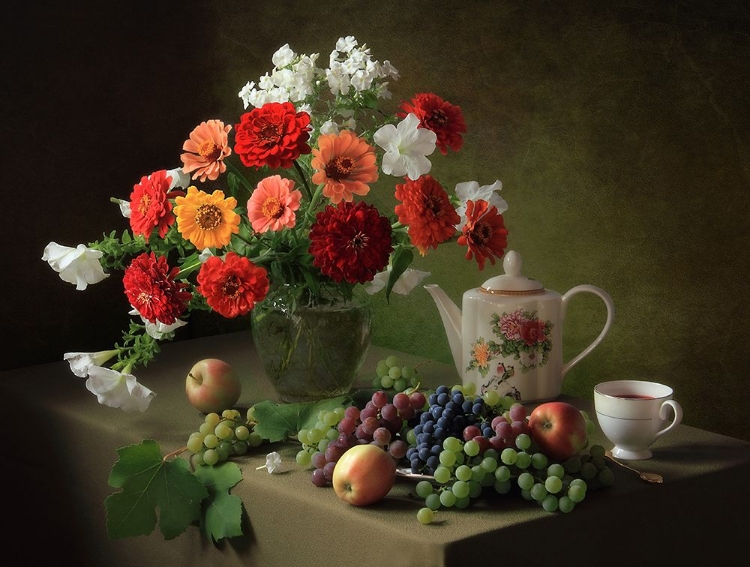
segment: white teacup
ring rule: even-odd
[[[656,439],[679,424],[682,418],[682,409],[678,402],[674,401],[672,388],[659,383],[635,380],[619,380],[600,383],[594,387],[594,401],[597,418],[603,433],[614,445],[612,452],[614,457],[626,460],[641,460],[650,458],[653,454],[649,448]],[[674,417],[670,424],[667,418],[673,411]]]

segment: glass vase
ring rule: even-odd
[[[267,376],[281,400],[286,403],[312,401],[338,396],[349,392],[365,359],[371,340],[372,313],[369,303],[362,298],[347,301],[339,300],[325,303],[299,304],[292,300],[293,294],[276,294],[255,307],[251,316],[252,335],[257,352],[262,362]]]

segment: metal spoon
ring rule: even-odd
[[[638,474],[642,480],[651,483],[655,483],[659,484],[663,483],[663,477],[657,473],[643,472],[637,470],[629,466],[614,458],[610,450],[606,450],[604,455],[615,463],[621,466]]]

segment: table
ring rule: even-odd
[[[244,537],[221,541],[216,547],[192,527],[179,537],[166,542],[157,529],[150,536],[108,541],[103,500],[114,491],[107,484],[108,475],[117,458],[116,449],[149,438],[158,442],[164,454],[181,446],[202,421],[202,415],[187,404],[183,379],[194,362],[205,357],[220,357],[235,366],[244,380],[240,408],[276,396],[263,373],[248,331],[165,344],[156,360],[136,373],[140,382],[158,393],[147,412],[131,414],[99,405],[64,361],[0,373],[0,393],[7,409],[2,413],[4,457],[2,486],[12,501],[4,514],[12,529],[3,533],[5,556],[17,565],[55,565],[60,561],[85,566],[255,565],[262,566],[385,564],[396,566],[507,565],[528,566],[575,562],[583,565],[694,564],[701,559],[732,561],[745,544],[745,516],[750,494],[750,443],[683,425],[655,442],[653,459],[637,464],[664,475],[664,485],[648,485],[631,472],[616,466],[614,486],[591,493],[571,514],[550,514],[516,494],[487,496],[465,510],[440,510],[437,524],[421,526],[415,517],[422,500],[413,496],[414,481],[400,478],[386,500],[365,509],[340,502],[331,488],[316,488],[294,461],[295,444],[267,445],[237,460],[245,478],[231,491],[242,498],[247,515]],[[431,361],[419,368],[429,386],[454,383],[455,368]],[[373,346],[364,365],[362,386],[368,384],[378,360],[393,352]],[[284,474],[270,474],[258,468],[272,449],[283,456]],[[593,415],[593,401],[562,397]],[[597,430],[591,442],[609,445]],[[396,352],[408,364],[422,359]]]

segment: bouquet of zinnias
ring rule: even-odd
[[[72,248],[50,242],[41,258],[80,291],[120,270],[133,318],[122,342],[110,350],[95,353],[75,352],[64,354],[76,376],[87,377],[86,387],[104,404],[128,411],[144,411],[155,394],[136,380],[132,369],[148,363],[159,351],[159,341],[171,339],[193,310],[209,310],[229,319],[246,314],[281,286],[294,290],[296,302],[310,304],[350,300],[356,286],[366,285],[366,292],[407,293],[428,274],[410,268],[415,249],[423,256],[443,242],[453,241],[466,248],[465,258],[476,260],[480,269],[504,255],[507,233],[502,215],[508,206],[498,194],[500,181],[482,187],[475,181],[458,183],[452,196],[430,172],[429,156],[436,148],[443,154],[461,149],[466,126],[460,108],[431,93],[420,93],[401,103],[394,114],[383,114],[378,103],[391,98],[388,81],[400,77],[391,63],[374,60],[367,47],[350,37],[339,39],[324,70],[317,66],[319,55],[298,55],[285,45],[273,55],[274,70],[239,91],[245,110],[234,127],[214,118],[199,124],[182,146],[181,167],[153,172],[135,184],[128,199],[113,199],[129,222],[129,230],[104,236],[101,240]],[[386,214],[364,200],[381,174],[394,176],[396,206]]]

